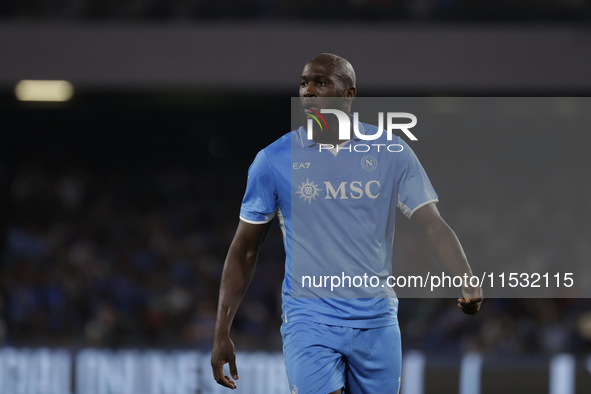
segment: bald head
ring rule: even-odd
[[[306,67],[313,66],[320,66],[331,72],[342,82],[344,90],[351,88],[355,88],[356,82],[355,72],[351,63],[342,57],[328,53],[322,53],[313,57],[306,65]]]

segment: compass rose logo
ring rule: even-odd
[[[311,203],[312,199],[316,199],[317,196],[319,196],[319,191],[323,190],[317,187],[319,186],[307,178],[305,182],[302,182],[302,186],[298,186],[298,191],[295,193],[299,194],[300,198],[303,198],[305,202]]]

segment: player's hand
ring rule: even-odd
[[[484,298],[482,289],[479,287],[472,288],[462,288],[463,298],[458,298],[457,303],[458,307],[465,313],[471,315],[476,314],[479,310],[482,302]]]
[[[235,359],[235,347],[228,335],[221,339],[215,338],[212,353],[211,362],[214,378],[218,384],[235,390],[237,386],[233,380],[229,377],[224,375],[223,368],[224,364],[229,363],[229,369],[233,379],[238,380],[238,374]]]

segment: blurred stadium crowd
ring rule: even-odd
[[[214,148],[209,138],[209,151],[199,150],[195,141],[205,141],[210,125],[202,124],[188,133],[199,138],[174,140],[175,133],[125,131],[126,124],[113,131],[97,117],[87,131],[52,134],[58,122],[40,116],[36,122],[48,122],[39,132],[15,132],[18,123],[4,120],[3,159],[12,157],[0,169],[4,221],[0,265],[0,345],[35,346],[157,347],[210,349],[215,317],[218,286],[225,254],[232,238],[245,185],[247,168],[263,141],[231,144],[247,151],[242,157]],[[591,262],[591,203],[583,198],[591,193],[589,182],[577,182],[574,190],[570,179],[583,179],[588,168],[580,161],[583,144],[562,151],[556,160],[540,166],[521,162],[519,172],[510,166],[509,154],[519,155],[520,142],[514,138],[514,153],[494,151],[473,155],[468,169],[463,160],[453,161],[461,152],[451,152],[443,165],[442,157],[437,155],[437,143],[416,146],[441,198],[440,209],[459,235],[473,264],[501,262],[518,265],[531,259],[566,259],[583,263]],[[404,348],[443,354],[474,350],[500,355],[545,354],[564,352],[585,353],[591,349],[591,303],[586,299],[488,299],[477,319],[464,316],[450,299],[401,299],[400,318]],[[279,228],[273,228],[261,254],[258,269],[233,327],[234,342],[243,350],[280,350],[280,294],[284,256]],[[400,258],[412,262],[427,259],[413,230],[397,231]],[[141,130],[153,121],[153,110],[129,116],[144,119],[134,130]],[[183,121],[175,112],[161,122],[180,128]],[[91,138],[92,155],[81,141]],[[92,140],[103,126],[104,140]],[[506,159],[491,167],[496,154]],[[191,120],[199,116],[189,111],[184,117]],[[271,142],[278,134],[266,136]]]
[[[344,2],[335,0],[316,2],[310,0],[294,2],[283,0],[223,0],[214,2],[203,0],[194,1],[186,0],[133,0],[127,1],[107,0],[5,0],[0,5],[0,17],[44,19],[86,19],[109,20],[118,19],[129,20],[208,19],[239,18],[274,19],[343,19],[398,20],[402,19],[417,20],[463,20],[467,21],[524,20],[542,21],[555,20],[571,20],[588,21],[591,9],[589,0],[505,0],[492,2],[483,0],[349,0]]]

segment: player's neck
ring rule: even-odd
[[[316,143],[323,144],[330,144],[336,146],[350,140],[350,138],[344,139],[339,139],[339,123],[335,121],[332,122],[328,121],[326,130],[314,131],[313,137]],[[351,130],[349,136],[353,135]]]
[[[339,145],[347,141],[349,141],[349,139],[339,139],[339,137],[338,132],[334,133],[328,133],[324,131],[325,132],[320,132],[316,133],[315,132],[313,137],[316,143],[321,144],[329,144],[334,146]]]

